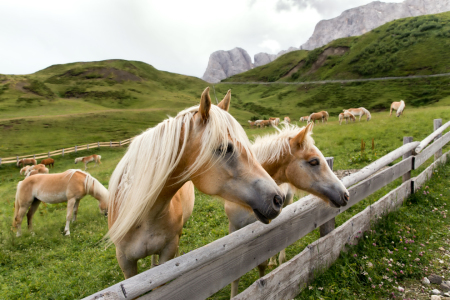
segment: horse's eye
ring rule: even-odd
[[[226,150],[226,154],[230,154],[232,153],[234,148],[233,149],[233,144],[229,143],[228,142]],[[223,153],[225,149],[224,150],[224,146],[220,146],[216,151],[218,153]]]
[[[316,166],[320,164],[319,160],[315,158],[316,159],[311,159],[308,163],[312,166]]]

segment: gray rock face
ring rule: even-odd
[[[234,49],[227,51],[220,50],[213,53],[210,56],[207,68],[202,78],[204,80],[211,83],[216,83],[221,81],[221,80],[236,74],[244,72],[253,68],[253,64],[249,55],[244,49],[236,47]]]
[[[254,57],[254,66],[256,67],[264,65],[269,63],[273,61],[277,58],[277,55],[275,54],[271,54],[260,52],[262,53],[255,54]]]
[[[286,50],[283,50],[279,52],[278,51],[277,58],[287,53],[298,50],[300,49],[295,47],[291,47]]]
[[[450,10],[450,0],[406,0],[401,3],[387,3],[375,1],[368,4],[344,11],[341,15],[333,19],[320,21],[316,26],[313,34],[305,44],[301,45],[300,49],[311,50],[324,45],[336,39],[345,37],[361,35],[392,20],[408,17],[445,12]]]
[[[438,275],[432,274],[433,275],[428,276],[429,281],[434,284],[441,284],[443,280],[443,278],[442,277]]]

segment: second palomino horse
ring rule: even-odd
[[[208,87],[202,94],[199,106],[186,109],[173,118],[168,119],[133,139],[126,153],[112,174],[109,185],[110,196],[108,222],[110,243],[116,244],[116,257],[126,279],[138,273],[137,260],[153,254],[159,254],[160,264],[172,259],[176,254],[178,247],[179,232],[183,222],[182,218],[172,219],[168,215],[171,200],[180,188],[189,180],[201,191],[206,194],[219,196],[229,201],[235,202],[252,210],[260,221],[267,224],[280,213],[284,200],[284,195],[273,180],[255,159],[247,135],[241,126],[228,112],[230,101],[230,91],[218,106],[212,105]]]
[[[339,122],[340,126],[342,122],[345,118],[346,125],[347,123],[349,118],[352,121],[356,121],[356,119],[354,115],[350,112],[349,111],[345,111],[345,112],[339,114]]]
[[[302,122],[308,122],[309,116],[304,116],[300,118],[299,121]]]
[[[26,165],[36,165],[37,163],[35,159],[31,158],[25,158],[27,159],[22,159],[17,161],[17,166],[20,167],[20,166],[24,167]]]
[[[100,164],[101,164],[101,155],[98,155],[94,154],[89,156],[76,158],[74,163],[76,164],[79,162],[83,162],[85,166],[85,171],[87,168],[87,164],[91,162],[95,162],[97,165]]]
[[[70,169],[63,173],[49,174],[39,174],[28,177],[18,183],[14,208],[15,206],[13,226],[17,231],[17,236],[21,236],[21,225],[24,215],[27,214],[28,226],[29,230],[32,231],[32,218],[38,207],[41,202],[52,204],[67,202],[67,206],[66,225],[64,231],[65,235],[70,235],[70,230],[69,225],[72,218],[72,223],[76,220],[79,203],[82,198],[86,195],[91,195],[99,201],[99,208],[105,215],[107,211],[108,191],[99,181],[88,174],[79,170]]]
[[[396,110],[396,117],[398,117],[403,114],[403,111],[405,107],[405,103],[402,99],[400,102],[394,102],[391,104],[390,111],[390,117],[392,114],[392,110]]]
[[[291,122],[290,118],[287,116],[284,117],[284,122],[288,124]]]
[[[321,111],[317,113],[312,113],[308,118],[308,122],[313,122],[314,124],[316,120],[322,120],[322,124],[324,121],[324,119],[327,123],[329,116],[328,112],[324,111]]]
[[[342,110],[345,112],[347,111],[351,113],[356,117],[357,116],[359,116],[359,121],[360,121],[362,116],[366,115],[366,121],[368,121],[371,119],[371,115],[369,111],[363,107],[359,107],[361,108],[354,108],[346,109]]]
[[[331,170],[328,165],[325,158],[318,148],[314,146],[314,142],[310,135],[312,130],[313,124],[309,123],[306,127],[300,128],[294,125],[286,126],[277,133],[256,138],[252,148],[258,160],[264,168],[275,181],[278,185],[288,183],[299,189],[306,191],[317,196],[334,207],[345,206],[349,199],[349,194],[346,188]],[[238,204],[225,201],[225,210],[229,220],[229,229],[230,233],[246,226],[256,221],[256,217],[251,210]],[[238,279],[232,283],[231,294],[231,298],[238,294]],[[268,263],[266,262],[258,266],[260,273],[260,277],[264,276],[264,271]],[[292,204],[292,197],[286,197],[285,205]],[[283,250],[280,254],[280,265],[285,256]]]
[[[39,165],[31,166],[25,173],[26,177],[27,177],[38,174],[47,174],[49,173],[49,169],[44,166],[46,165],[41,164],[37,164]]]

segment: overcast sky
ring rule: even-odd
[[[235,47],[240,47],[248,51],[251,57],[258,52],[276,53],[292,46],[298,47],[310,37],[318,21],[338,16],[344,10],[369,3],[370,0],[187,0],[146,1],[139,0],[15,0],[0,2],[0,74],[30,74],[54,64],[61,64],[78,61],[92,61],[118,58],[123,59],[143,61],[161,70],[200,77],[205,71],[210,54],[217,50],[229,50]],[[402,0],[389,0],[388,2],[402,2]]]

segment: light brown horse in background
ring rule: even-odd
[[[352,121],[356,121],[356,119],[354,115],[350,112],[349,111],[345,111],[345,112],[339,114],[339,123],[341,126],[342,121],[345,119],[347,125],[348,119],[350,119]]]
[[[272,122],[269,120],[260,120],[260,122],[256,125],[261,128],[261,129],[266,127],[267,126],[271,126]]]
[[[288,183],[298,189],[308,192],[317,196],[333,207],[345,206],[349,199],[349,194],[346,188],[331,170],[328,165],[325,158],[318,148],[314,146],[314,142],[311,136],[313,123],[309,123],[306,127],[300,128],[294,125],[287,125],[276,133],[256,138],[252,148],[258,160],[264,168],[275,181],[279,185]],[[250,224],[258,220],[251,210],[236,203],[225,201],[225,210],[229,220],[229,233],[233,232]],[[231,298],[238,294],[238,284],[239,278],[231,284]],[[292,195],[286,197],[285,206],[291,204],[293,199],[292,194],[286,186],[284,190]],[[258,266],[260,277],[264,276],[265,269],[268,261]],[[280,265],[285,258],[285,254],[283,250],[280,254]]]
[[[108,200],[108,190],[96,179],[90,175],[80,170],[71,169],[63,173],[49,174],[39,174],[28,177],[18,183],[14,207],[15,207],[13,224],[13,228],[17,230],[17,236],[21,236],[21,225],[24,215],[27,214],[28,228],[32,232],[32,219],[41,201],[49,204],[53,204],[67,202],[67,206],[66,225],[64,231],[65,235],[70,235],[70,227],[69,229],[70,219],[73,223],[76,219],[79,203],[82,198],[88,194],[99,200],[99,208],[106,215]]]
[[[308,122],[313,122],[315,125],[315,121],[318,120],[322,120],[322,124],[323,122],[323,120],[324,116],[322,112],[317,112],[319,113],[312,113],[308,118]]]
[[[390,117],[392,114],[392,110],[396,110],[396,117],[398,117],[403,114],[403,111],[405,107],[405,103],[402,99],[400,102],[394,102],[391,104],[390,111]]]
[[[159,254],[160,264],[172,259],[176,254],[178,247],[179,232],[183,222],[182,218],[172,219],[167,217],[171,201],[179,189],[189,180],[203,193],[218,196],[252,209],[260,221],[267,224],[280,213],[284,200],[284,195],[273,180],[255,159],[247,135],[241,126],[228,112],[231,96],[230,90],[218,106],[212,105],[208,87],[202,94],[199,106],[189,108],[181,112],[174,118],[170,118],[134,138],[126,153],[112,174],[109,185],[110,200],[108,220],[110,241],[116,245],[116,257],[126,279],[138,274],[137,260],[153,254]]]
[[[50,165],[53,169],[54,165],[54,159],[52,158],[48,158],[41,160],[41,164],[46,165],[44,166],[49,166],[50,168]]]
[[[26,175],[27,171],[33,166],[31,166],[27,165],[29,166],[24,166],[20,171],[20,175]]]
[[[347,111],[351,113],[356,117],[357,116],[359,116],[359,121],[360,121],[362,116],[366,115],[366,121],[368,121],[371,119],[371,115],[369,111],[363,107],[359,107],[361,108],[352,108],[342,110],[345,112]]]
[[[321,113],[323,117],[322,118],[322,124],[325,120],[325,123],[327,123],[329,116],[328,112],[326,111],[322,111],[318,113]]]
[[[47,174],[49,173],[49,169],[45,167],[46,166],[42,164],[39,164],[29,167],[25,173],[26,178],[27,177],[38,174]]]
[[[37,163],[35,159],[31,158],[24,158],[26,159],[22,159],[17,162],[17,166],[20,167],[20,166],[24,167],[26,165],[36,165]]]
[[[284,122],[288,124],[290,124],[291,121],[289,117],[287,116],[284,117]]]
[[[91,162],[95,162],[96,165],[101,164],[101,155],[98,155],[94,154],[89,156],[76,158],[74,163],[76,164],[79,162],[83,162],[85,166],[85,170],[87,170],[87,164]]]
[[[278,126],[280,122],[280,118],[270,117],[269,120],[269,122],[270,120],[273,126]]]
[[[302,122],[308,122],[309,116],[304,116],[300,118],[299,121]]]

